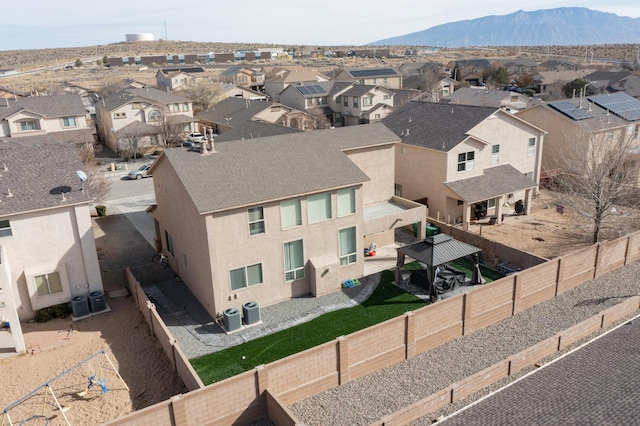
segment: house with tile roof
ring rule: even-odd
[[[633,143],[640,151],[640,100],[634,98],[623,92],[613,94],[588,96],[541,103],[519,112],[517,116],[535,125],[550,130],[545,140],[541,161],[542,170],[554,170],[560,166],[557,160],[568,148],[571,143],[572,135],[583,134],[604,135],[603,139],[619,140],[615,135],[627,135],[633,138]]]
[[[193,115],[192,101],[185,97],[153,88],[143,87],[144,88],[128,87],[105,98],[96,105],[96,126],[102,142],[115,152],[120,153],[151,149],[168,145],[182,141],[191,131],[198,131],[197,122]]]
[[[346,68],[338,71],[333,80],[344,81],[352,81],[362,85],[369,85],[383,87],[390,89],[403,89],[403,74],[395,68],[391,67],[381,67],[379,68]]]
[[[170,265],[213,317],[229,308],[239,309],[245,303],[252,301],[264,306],[292,298],[310,295],[317,296],[339,290],[345,280],[361,277],[364,272],[364,249],[375,243],[380,246],[394,243],[394,228],[416,224],[419,236],[424,237],[426,206],[393,195],[395,146],[400,139],[381,123],[216,143],[212,152],[200,153],[181,150],[164,150],[152,167],[157,203],[149,209],[153,217],[157,243],[167,254]]]
[[[25,350],[20,323],[33,319],[37,311],[54,305],[70,303],[75,296],[84,300],[93,292],[102,292],[103,288],[90,214],[90,205],[93,201],[87,185],[81,180],[82,163],[74,145],[57,143],[28,145],[5,141],[0,147],[3,168],[0,173],[3,187],[0,193],[0,315],[10,321],[16,351],[21,352]]]
[[[51,136],[55,135],[57,139],[75,144],[93,144],[94,140],[92,129],[88,124],[86,110],[80,95],[76,94],[67,94],[63,95],[17,97],[12,99],[7,98],[0,100],[0,139],[6,140],[12,138],[40,136]]]
[[[545,131],[502,109],[487,107],[418,102],[410,102],[381,122],[402,139],[396,148],[396,195],[427,204],[429,216],[450,224],[461,224],[465,229],[472,221],[487,217],[496,217],[500,223],[504,214],[511,214],[517,201],[522,199],[529,212],[531,198],[538,188],[543,139]]]

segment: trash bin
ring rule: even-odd
[[[249,325],[257,323],[260,321],[260,313],[259,306],[256,302],[252,301],[243,304],[243,315],[245,323]]]
[[[106,304],[103,291],[94,291],[89,294],[89,302],[90,308],[92,313],[104,311],[106,308]]]
[[[235,308],[228,308],[223,313],[223,320],[224,326],[227,331],[233,331],[241,328],[242,324],[241,322],[241,318],[239,310]]]
[[[86,296],[80,295],[81,296],[76,296],[72,298],[72,312],[74,317],[78,318],[90,315],[88,300]]]

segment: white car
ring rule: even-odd
[[[139,180],[146,177],[150,177],[152,176],[149,172],[150,167],[151,169],[151,164],[146,164],[135,170],[130,171],[127,175],[129,179],[134,179]]]
[[[198,132],[193,132],[188,135],[188,140],[192,142],[202,142],[204,139],[204,135]]]

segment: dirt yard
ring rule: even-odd
[[[542,189],[539,197],[533,199],[531,215],[522,216],[507,216],[504,223],[497,225],[471,225],[470,231],[482,234],[485,238],[493,240],[545,258],[551,259],[587,246],[592,243],[593,223],[570,207],[571,203],[566,195]],[[640,225],[640,212],[619,207],[616,212],[623,212],[610,216],[604,225],[599,240],[613,239],[638,229]],[[563,215],[558,212],[557,205],[565,206]]]

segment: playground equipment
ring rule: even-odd
[[[88,385],[74,394],[78,397],[84,397],[95,386],[100,389],[100,397],[108,392],[106,372],[112,371],[122,383],[128,392],[129,388],[106,353],[103,349],[64,371],[3,409],[0,426],[27,425],[48,425],[47,407],[53,406],[55,411],[60,414],[67,425],[71,425],[65,413],[71,408],[71,402],[65,404],[59,396],[68,397],[73,394],[70,389],[76,387],[75,383],[57,386],[58,396],[53,388],[54,381],[58,385],[63,378],[67,377],[83,365],[91,367],[89,363],[93,360],[99,360],[98,372],[92,371],[91,375],[87,377]],[[36,399],[41,393],[42,399],[40,404],[36,404]],[[49,395],[53,399],[53,405],[48,401]],[[35,413],[37,405],[39,405],[39,413]],[[58,391],[64,390],[63,395]],[[13,410],[11,416],[9,410]]]

